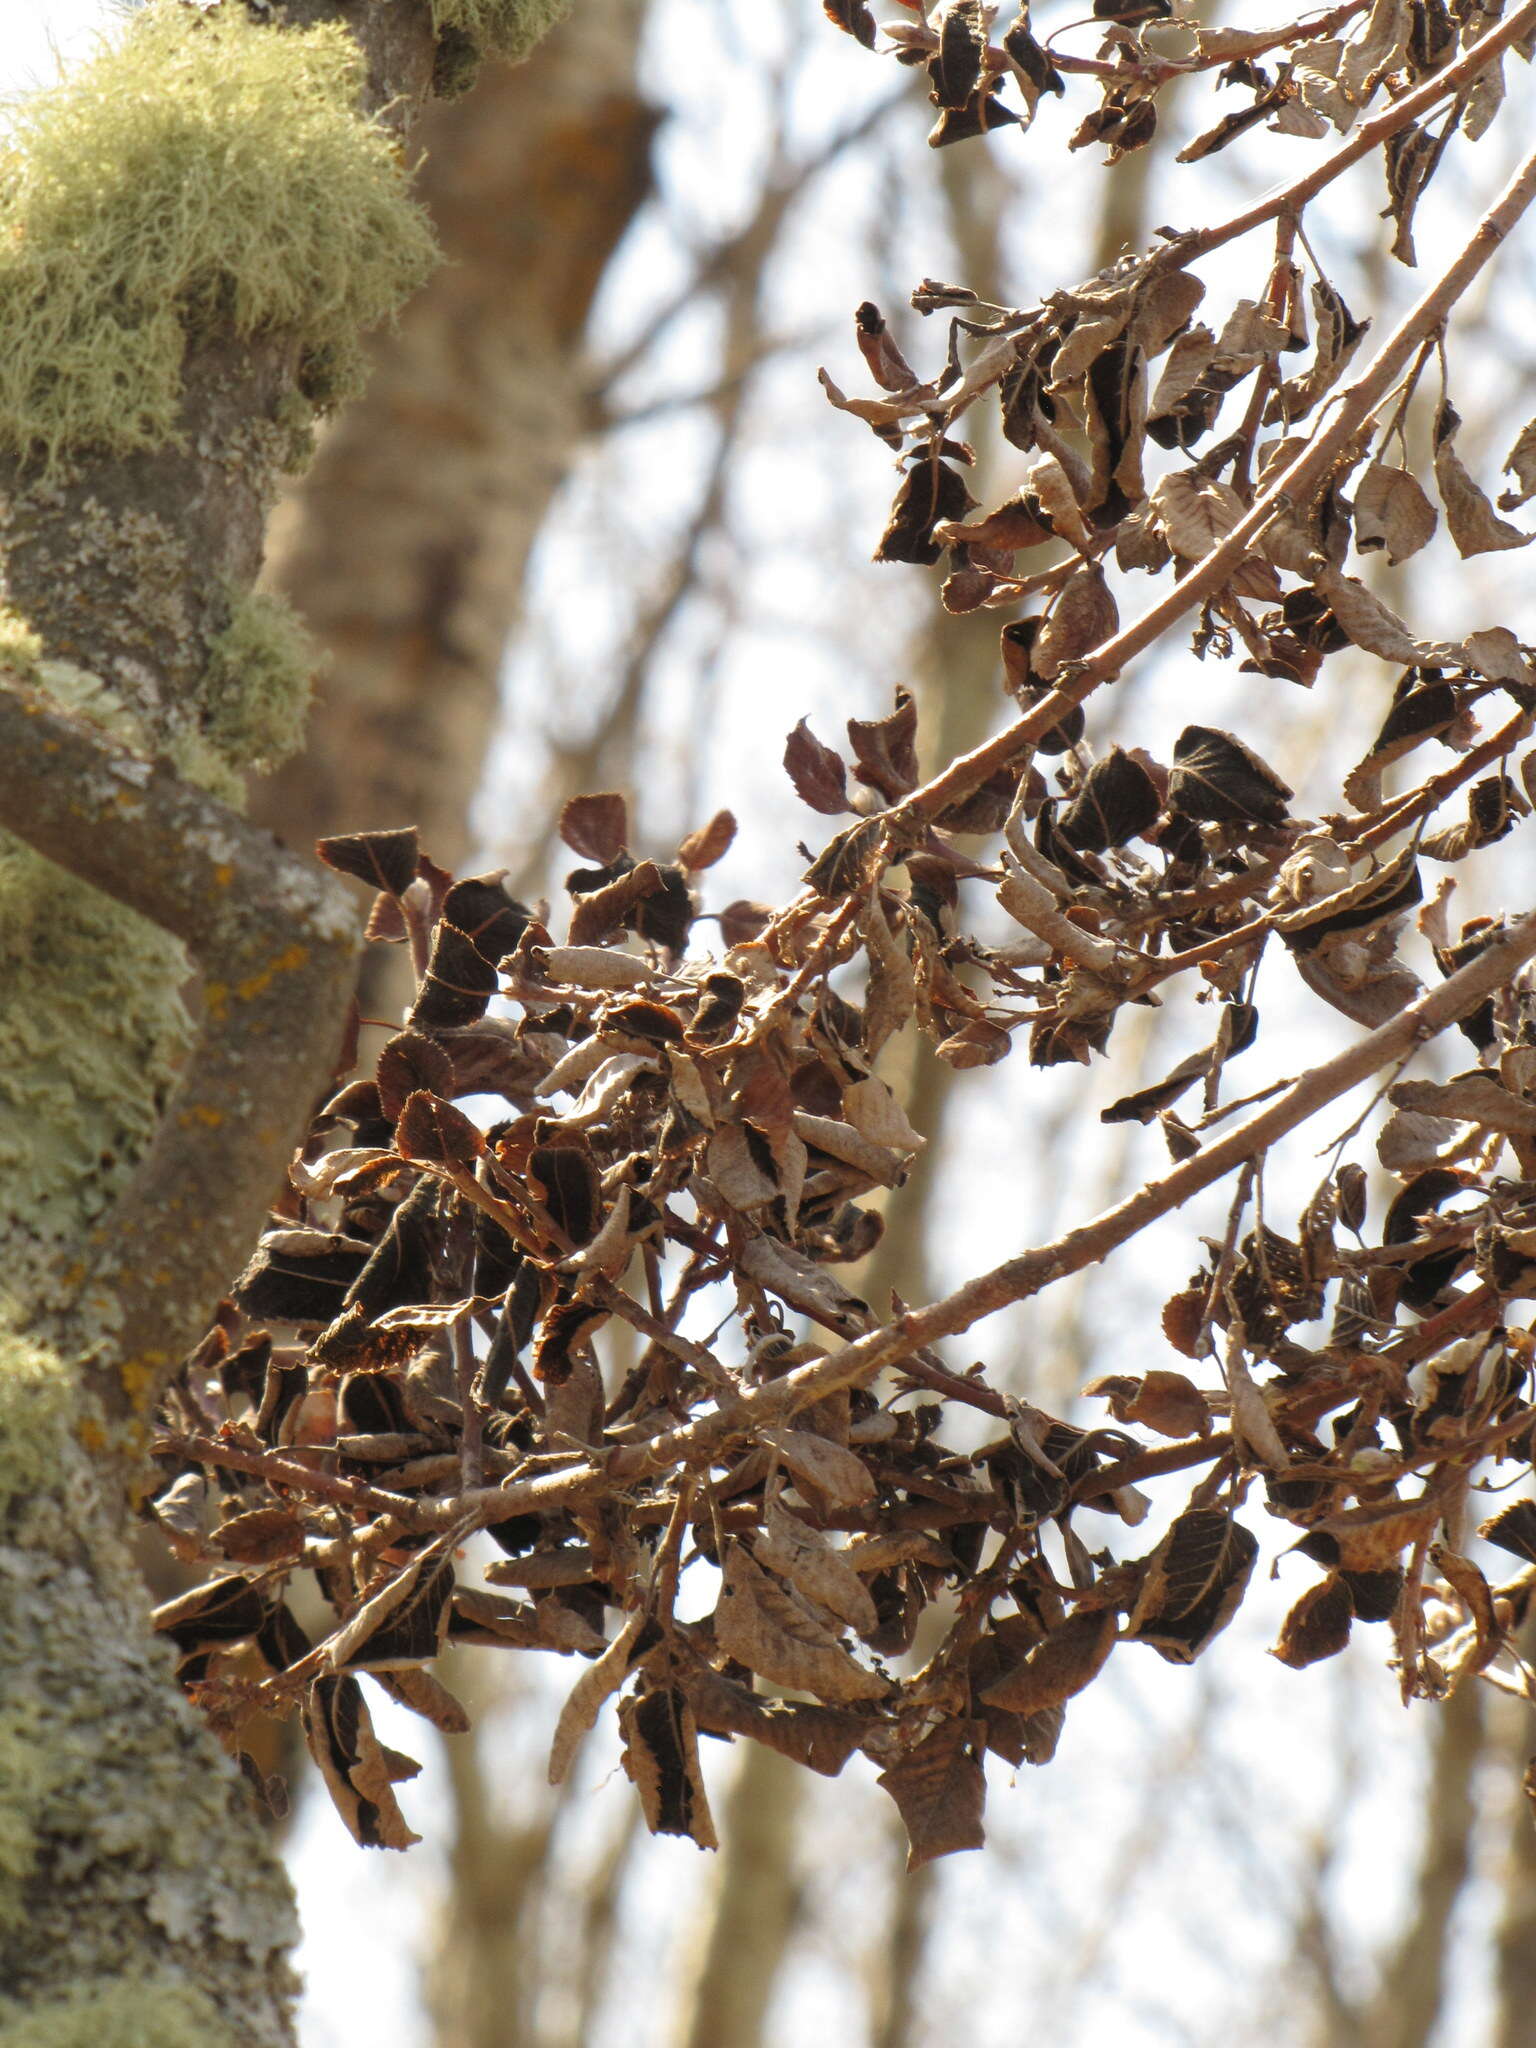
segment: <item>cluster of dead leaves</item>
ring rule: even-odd
[[[416,1766],[374,1736],[360,1675],[448,1732],[466,1718],[432,1666],[448,1644],[547,1651],[585,1661],[557,1727],[550,1768],[560,1778],[606,1702],[616,1697],[625,1762],[651,1827],[714,1842],[700,1738],[755,1739],[825,1775],[868,1755],[909,1826],[914,1862],[981,1842],[985,1754],[1040,1765],[1054,1754],[1069,1703],[1127,1643],[1188,1663],[1226,1626],[1247,1588],[1258,1545],[1236,1510],[1255,1488],[1326,1574],[1296,1606],[1277,1653],[1301,1664],[1342,1645],[1352,1621],[1392,1617],[1421,1691],[1491,1665],[1525,1606],[1525,1578],[1492,1587],[1443,1531],[1471,1457],[1528,1452],[1523,1339],[1498,1320],[1536,1250],[1536,1207],[1477,1176],[1497,1133],[1523,1158],[1536,1136],[1536,1079],[1500,1005],[1467,1024],[1496,1061],[1438,1091],[1401,1084],[1382,1153],[1408,1181],[1369,1250],[1359,1169],[1340,1170],[1288,1241],[1268,1229],[1233,1243],[1169,1305],[1168,1341],[1193,1360],[1225,1340],[1222,1387],[1164,1368],[1095,1384],[1111,1413],[1099,1427],[1045,1415],[918,1349],[880,1386],[855,1386],[767,1424],[732,1420],[742,1395],[881,1320],[839,1275],[874,1243],[873,1191],[897,1185],[922,1141],[872,1063],[894,1030],[926,1027],[954,1065],[983,1064],[1013,1027],[996,990],[1057,990],[1085,969],[1036,927],[1150,962],[1149,950],[1040,907],[1054,865],[1016,829],[1001,877],[956,852],[951,829],[878,837],[916,779],[914,711],[904,700],[888,719],[850,725],[850,764],[797,728],[791,772],[821,810],[861,802],[877,838],[833,858],[787,911],[732,903],[709,950],[698,945],[698,880],[732,836],[723,812],[666,862],[634,861],[617,797],[578,798],[563,821],[579,867],[563,938],[490,875],[454,882],[403,832],[326,843],[328,861],[375,886],[374,937],[416,948],[418,1000],[369,1073],[338,1088],[293,1167],[288,1201],[166,1406],[155,1514],[180,1555],[213,1575],[159,1613],[187,1685],[235,1747],[252,1713],[298,1712],[325,1783],[359,1842],[399,1847],[413,1839],[392,1788]],[[1227,734],[1191,727],[1164,774],[1136,761],[1164,815],[1242,843],[1288,832],[1285,785]],[[1149,1432],[1211,1468],[1158,1542],[1129,1558],[1103,1532],[1142,1524]],[[1034,967],[952,935],[961,882],[985,879],[1027,912]],[[1108,884],[1121,794],[1105,779],[1053,824],[1063,849]],[[1116,1114],[1156,1115],[1246,1047],[1257,1019],[1228,997],[1209,1053]],[[964,1450],[945,1440],[946,1418],[966,1408],[996,1418],[987,1442]],[[716,1589],[704,1620],[679,1619],[679,1585],[702,1572]],[[708,1339],[689,1334],[689,1302],[712,1287],[726,1319]],[[1309,1349],[1293,1337],[1335,1285],[1335,1330]],[[602,1372],[609,1324],[629,1328],[628,1370]],[[833,992],[836,968],[863,961],[864,1002]],[[1393,1332],[1399,1308],[1429,1319]]]
[[[718,916],[735,943],[692,954],[697,879],[732,836],[726,813],[685,842],[673,864],[632,860],[622,801],[601,795],[568,806],[562,830],[578,855],[564,937],[487,875],[454,882],[403,831],[325,843],[325,858],[375,887],[374,938],[413,945],[421,967],[416,1005],[365,1076],[339,1087],[293,1166],[288,1200],[166,1406],[155,1514],[181,1557],[215,1574],[159,1612],[188,1687],[234,1744],[251,1713],[298,1711],[321,1774],[359,1842],[398,1847],[412,1839],[391,1788],[415,1766],[376,1740],[359,1674],[449,1732],[465,1715],[430,1667],[448,1644],[547,1650],[590,1660],[561,1717],[550,1766],[559,1778],[606,1699],[617,1693],[626,1761],[652,1826],[714,1841],[697,1751],[699,1734],[760,1740],[824,1773],[866,1752],[911,1822],[918,1859],[979,1838],[982,1749],[1042,1762],[1054,1746],[1069,1683],[1036,1671],[1022,1691],[1014,1667],[1070,1620],[1070,1607],[1025,1535],[1131,1440],[1034,1417],[973,1454],[942,1442],[943,1400],[906,1398],[934,1378],[1005,1416],[1000,1398],[920,1355],[885,1397],[855,1387],[768,1426],[729,1426],[739,1396],[878,1320],[838,1276],[876,1241],[879,1218],[861,1199],[900,1182],[921,1141],[872,1063],[871,1043],[896,1025],[834,994],[829,976],[859,940],[859,922],[814,896],[780,919],[740,902]],[[716,1573],[715,1611],[701,1623],[676,1618],[679,1581],[697,1571]],[[726,1325],[706,1343],[685,1333],[690,1300],[708,1287],[726,1296]],[[598,1334],[614,1319],[631,1331],[630,1369],[605,1385]],[[934,1603],[949,1627],[920,1674],[902,1671]],[[659,1450],[699,1416],[720,1424],[701,1456]],[[467,1564],[464,1543],[482,1529],[501,1556]],[[940,1755],[968,1818],[934,1790]],[[1010,1588],[1011,1615],[992,1625],[990,1601]],[[877,773],[882,736],[873,730],[861,767]],[[879,944],[892,960],[906,945],[887,927]],[[861,922],[883,915],[872,889]]]
[[[1443,382],[1428,456],[1439,512],[1406,456],[1407,399],[1350,441],[1310,502],[1286,506],[1198,613],[1193,650],[1262,680],[1309,688],[1345,647],[1388,664],[1382,726],[1327,812],[1310,818],[1264,752],[1192,712],[1158,747],[1092,746],[1081,706],[956,794],[930,798],[912,697],[829,744],[801,720],[784,757],[799,798],[836,827],[789,905],[700,903],[735,826],[722,810],[665,859],[636,857],[619,795],[577,797],[560,822],[574,857],[564,915],[511,900],[498,874],[454,879],[404,830],[325,842],[322,857],[375,890],[370,938],[410,948],[418,985],[410,1015],[364,1072],[339,1074],[258,1251],[166,1403],[151,1512],[204,1582],[160,1611],[187,1687],[238,1752],[251,1715],[294,1712],[347,1826],[368,1845],[413,1840],[393,1790],[416,1766],[374,1734],[362,1678],[447,1732],[466,1718],[433,1666],[446,1645],[542,1651],[580,1660],[549,1759],[558,1780],[609,1700],[649,1826],[714,1844],[700,1739],[756,1740],[828,1776],[862,1753],[905,1817],[914,1863],[981,1842],[988,1752],[1016,1767],[1053,1756],[1069,1704],[1130,1644],[1182,1665],[1200,1656],[1241,1604],[1257,1559],[1256,1509],[1296,1532],[1282,1570],[1310,1569],[1275,1649],[1293,1667],[1337,1653],[1355,1624],[1389,1623],[1405,1691],[1435,1696],[1480,1673],[1524,1684],[1510,1647],[1536,1581],[1536,1507],[1519,1500],[1481,1528],[1519,1567],[1501,1580],[1469,1553],[1470,1487],[1490,1461],[1530,1468],[1529,1337],[1514,1308],[1536,1291],[1536,1006],[1510,987],[1461,1022],[1472,1064],[1449,1082],[1394,1080],[1377,1151],[1397,1190],[1374,1221],[1357,1161],[1332,1170],[1287,1236],[1246,1172],[1225,1234],[1166,1306],[1166,1347],[1084,1390],[1105,1409],[1056,1418],[922,1348],[795,1407],[764,1398],[787,1373],[887,1325],[904,1304],[862,1299],[857,1272],[922,1144],[878,1064],[898,1033],[923,1032],[951,1068],[1094,1061],[1125,1011],[1189,986],[1210,1014],[1200,1049],[1101,1113],[1158,1127],[1177,1162],[1234,1113],[1226,1069],[1260,1040],[1254,969],[1272,946],[1314,994],[1364,1028],[1396,1015],[1429,971],[1448,976],[1499,936],[1498,919],[1451,922],[1449,885],[1423,882],[1513,832],[1529,816],[1536,661],[1508,627],[1426,641],[1347,568],[1351,549],[1405,562],[1444,524],[1462,556],[1527,544],[1508,514],[1536,495],[1536,425],[1517,437],[1497,511],[1462,459]],[[913,304],[951,316],[944,366],[919,379],[873,305],[856,320],[874,395],[826,394],[898,455],[900,479],[879,559],[944,567],[949,610],[1000,609],[999,698],[1028,713],[1114,636],[1127,577],[1178,577],[1210,553],[1301,449],[1366,332],[1330,281],[1281,253],[1257,292],[1211,323],[1178,241],[1031,308],[1004,310],[929,280]],[[1302,32],[1196,31],[1195,59],[1254,96],[1199,152],[1259,118],[1311,134],[1441,65],[1482,19],[1424,0],[1360,0]],[[1008,122],[1006,82],[1033,101],[1065,82],[1022,11],[993,45],[993,8],[952,0],[893,33],[903,59],[926,67],[944,142]],[[1167,62],[1146,41],[1166,6],[1105,6],[1104,104],[1081,134],[1121,152],[1147,140]],[[1431,144],[1401,130],[1388,162],[1399,255],[1411,260],[1411,211],[1451,132],[1487,125],[1492,88],[1482,76]],[[985,399],[1028,466],[1008,499],[975,518],[962,416]],[[1195,1485],[1154,1536],[1140,1482],[1194,1468]],[[1432,770],[1390,797],[1385,778],[1433,747]],[[828,10],[872,44],[866,6]]]
[[[1349,0],[1321,14],[1308,8],[1292,22],[1266,28],[1210,27],[1174,18],[1173,0],[1095,0],[1089,19],[1070,25],[1099,31],[1097,48],[1066,54],[1057,46],[1067,29],[1039,41],[1027,0],[1010,12],[995,0],[949,0],[918,10],[913,0],[892,0],[910,13],[877,25],[867,0],[824,0],[826,15],[871,51],[882,31],[897,62],[925,72],[936,117],[927,141],[938,148],[1005,130],[1028,129],[1043,94],[1064,96],[1074,72],[1097,85],[1100,103],[1082,116],[1068,147],[1104,146],[1109,167],[1151,142],[1158,129],[1158,93],[1173,80],[1209,73],[1215,90],[1242,96],[1178,153],[1181,164],[1207,158],[1256,128],[1305,141],[1347,135],[1379,96],[1396,99],[1439,71],[1485,32],[1498,15],[1475,0]],[[1502,60],[1496,59],[1471,77],[1435,130],[1411,123],[1392,136],[1385,151],[1389,199],[1398,230],[1392,253],[1413,264],[1412,213],[1455,132],[1476,141],[1493,121],[1504,100]]]

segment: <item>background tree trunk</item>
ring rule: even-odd
[[[254,792],[253,814],[298,846],[320,833],[415,823],[435,860],[457,869],[473,845],[469,816],[499,704],[498,678],[532,546],[587,427],[581,341],[592,299],[608,260],[649,190],[649,153],[655,118],[634,83],[644,0],[579,7],[524,67],[489,66],[465,99],[430,111],[417,132],[426,155],[419,186],[449,259],[391,332],[375,338],[368,392],[327,432],[313,466],[274,519],[267,580],[290,599],[329,654],[304,754]]]
[[[702,1935],[694,1974],[686,1990],[677,2039],[680,2048],[762,2048],[771,2002],[795,1928],[799,1892],[794,1866],[804,1773],[761,1744],[746,1743],[722,1814],[720,1863],[716,1881],[714,1911]]]

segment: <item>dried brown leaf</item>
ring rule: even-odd
[[[722,858],[734,840],[737,828],[736,818],[731,811],[723,809],[714,814],[707,824],[685,838],[678,848],[677,859],[679,866],[692,873],[707,870]]]
[[[895,1801],[909,1838],[908,1873],[941,1856],[984,1846],[985,1775],[982,1760],[986,1739],[986,1723],[981,1720],[947,1720],[879,1775],[879,1782]]]
[[[1080,659],[1115,633],[1118,626],[1118,610],[1098,562],[1081,563],[1067,579],[1056,602],[1037,635],[1031,657],[1032,671],[1044,681],[1054,681],[1064,665]]]
[[[559,826],[560,835],[573,851],[603,867],[611,866],[625,850],[628,836],[627,805],[623,796],[615,791],[572,797],[562,809]]]
[[[830,1504],[841,1507],[857,1506],[875,1498],[875,1483],[864,1463],[850,1451],[808,1430],[794,1429],[785,1431],[773,1440],[775,1451],[796,1480],[810,1483]]]
[[[434,1547],[420,1552],[409,1564],[399,1569],[324,1645],[324,1668],[336,1673],[346,1668],[393,1668],[427,1663],[441,1651],[445,1637],[454,1582],[453,1564]]]
[[[842,1091],[844,1113],[848,1121],[872,1142],[909,1155],[917,1152],[927,1141],[913,1126],[888,1083],[875,1076],[868,1076],[860,1080],[847,1084]]]
[[[727,1550],[721,1590],[714,1617],[716,1639],[721,1649],[763,1678],[837,1704],[882,1698],[891,1690],[888,1681],[858,1664],[839,1643],[837,1632],[808,1611],[747,1553],[738,1543]]]
[[[1536,538],[1499,517],[1486,495],[1471,477],[1453,444],[1461,422],[1453,409],[1443,404],[1436,427],[1434,463],[1435,473],[1451,537],[1462,557],[1524,547]]]
[[[212,1546],[233,1562],[250,1565],[263,1565],[295,1561],[302,1555],[305,1531],[302,1520],[285,1507],[257,1508],[237,1516],[219,1526],[211,1538]]]
[[[767,1699],[701,1665],[688,1673],[688,1690],[701,1730],[718,1735],[743,1735],[822,1775],[835,1777],[867,1736],[871,1723],[852,1712],[810,1703]]]
[[[1055,1708],[1085,1688],[1102,1669],[1116,1641],[1118,1619],[1111,1608],[1094,1610],[1076,1610],[1049,1631],[1025,1658],[984,1690],[981,1697],[986,1703],[1026,1716]]]
[[[689,1837],[701,1848],[715,1849],[718,1845],[699,1763],[696,1717],[685,1693],[677,1687],[664,1687],[622,1700],[619,1709],[619,1723],[624,1742],[623,1768],[635,1784],[649,1831]]]
[[[1536,1501],[1525,1499],[1507,1507],[1479,1527],[1478,1536],[1513,1554],[1529,1564],[1536,1564]]]
[[[306,1742],[342,1820],[361,1846],[405,1849],[420,1839],[406,1824],[392,1792],[394,1779],[387,1756],[377,1741],[358,1679],[350,1675],[316,1679],[306,1696],[302,1715]]]
[[[330,837],[317,842],[315,851],[320,860],[337,872],[350,875],[393,897],[401,897],[418,873],[419,854],[416,830],[409,828]]]
[[[592,1728],[605,1701],[620,1689],[627,1674],[636,1642],[648,1618],[643,1608],[630,1613],[618,1635],[595,1661],[581,1673],[561,1709],[554,1733],[548,1767],[548,1782],[555,1786],[563,1782],[583,1738]]]
[[[443,1734],[464,1734],[471,1726],[469,1714],[459,1700],[433,1673],[421,1668],[402,1668],[397,1670],[377,1671],[370,1674],[374,1683],[400,1704],[429,1721]]]
[[[854,1566],[820,1534],[773,1500],[766,1506],[764,1531],[753,1546],[753,1556],[838,1621],[861,1635],[873,1634],[880,1621],[873,1600]]]
[[[1503,1086],[1492,1074],[1480,1070],[1460,1075],[1445,1083],[1422,1081],[1396,1083],[1387,1090],[1389,1100],[1399,1109],[1420,1113],[1434,1119],[1450,1118],[1473,1123],[1509,1135],[1536,1135],[1536,1102],[1526,1101]]]
[[[1439,518],[1419,483],[1409,472],[1373,460],[1360,479],[1354,505],[1356,547],[1363,553],[1385,548],[1389,563],[1394,566],[1410,558],[1426,545],[1436,529]]]
[[[1505,472],[1515,475],[1518,488],[1502,493],[1498,502],[1501,509],[1507,511],[1517,509],[1536,494],[1536,419],[1532,419],[1521,431],[1502,466]]]
[[[839,755],[815,737],[803,717],[786,739],[784,765],[798,795],[813,809],[824,815],[840,815],[848,810],[845,764]]]
[[[1250,1532],[1220,1509],[1192,1508],[1177,1517],[1166,1536],[1146,1561],[1141,1587],[1126,1627],[1127,1637],[1152,1644],[1170,1662],[1191,1663],[1231,1619],[1243,1597],[1257,1553],[1257,1541]]]
[[[1354,1616],[1354,1605],[1348,1585],[1335,1573],[1301,1595],[1287,1615],[1272,1654],[1283,1664],[1296,1670],[1341,1653],[1347,1645]]]
[[[859,780],[878,791],[888,803],[895,803],[918,784],[919,771],[915,747],[918,714],[916,700],[907,690],[897,687],[894,711],[881,720],[849,719],[845,725],[854,756],[854,772]]]

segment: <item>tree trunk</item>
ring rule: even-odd
[[[0,1094],[1,1234],[8,1252],[0,1314],[0,2032],[9,2042],[155,2042],[158,2048],[287,2048],[293,2040],[293,1899],[233,1767],[181,1698],[130,1557],[126,1491],[174,1364],[218,1292],[184,1252],[257,1214],[340,1032],[340,980],[322,1001],[317,963],[330,948],[345,967],[352,914],[306,928],[329,884],[259,851],[288,888],[288,953],[244,979],[208,980],[199,1049],[180,1078],[187,954],[161,925],[238,950],[253,836],[235,814],[243,770],[294,732],[306,679],[300,637],[280,608],[251,596],[277,469],[295,459],[311,409],[345,397],[359,328],[388,314],[431,267],[431,242],[399,179],[398,144],[441,59],[428,9],[300,0],[278,29],[237,10],[144,9],[117,46],[30,108],[8,159],[0,329],[10,394],[0,435],[1,664],[40,729],[62,708],[55,748],[87,760],[74,782],[76,816],[111,825],[76,848],[59,826],[71,798],[56,770],[0,781],[8,832],[0,835],[0,1028],[9,1049]],[[166,1118],[169,1091],[207,1073],[241,1074],[239,1030],[252,1012],[280,1051],[284,978],[293,980],[295,1067],[281,1101],[229,1084],[217,1106]],[[104,871],[103,845],[163,846],[168,816],[200,821],[158,894],[132,856]],[[178,1222],[176,1210],[221,1155],[230,1167],[212,1213]],[[130,1241],[147,1251],[99,1302],[88,1283]],[[151,1205],[137,1197],[184,1138],[186,1175]],[[508,9],[509,36],[536,9]]]
[[[77,1424],[60,1363],[14,1337],[0,1344],[0,1435],[5,1463],[0,1496],[0,2036],[41,2042],[154,2042],[158,2048],[275,2048],[292,2041],[289,2004],[297,1984],[285,1958],[298,1930],[288,1883],[237,1776],[178,1694],[165,1646],[150,1637],[145,1592],[122,1534],[117,1503],[72,1435]]]
[[[1536,1761],[1536,1717],[1528,1702],[1500,1702],[1499,1741],[1494,1750],[1502,1774],[1507,1774],[1510,1805],[1507,1842],[1501,1875],[1503,1891],[1495,1938],[1495,1990],[1497,2005],[1493,2033],[1494,2048],[1525,2048],[1536,2006],[1536,1804],[1530,1789]],[[1536,1655],[1536,1624],[1528,1617],[1518,1637],[1519,1652],[1528,1666]]]
[[[799,1890],[793,1867],[804,1773],[762,1744],[745,1742],[722,1818],[722,1847],[713,1910],[697,1961],[696,1977],[684,2001],[681,2040],[689,2048],[762,2048],[770,2003],[796,1919]]]
[[[1435,1710],[1417,1890],[1409,1922],[1384,1969],[1380,1986],[1363,2019],[1362,2038],[1373,2048],[1421,2048],[1432,2039],[1447,1994],[1453,1914],[1471,1872],[1476,1818],[1476,1771],[1483,1754],[1483,1688],[1472,1678]]]

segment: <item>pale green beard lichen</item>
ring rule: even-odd
[[[570,0],[432,0],[433,24],[438,29],[456,28],[470,39],[478,53],[511,62],[521,62],[569,11]]]
[[[358,331],[387,318],[431,270],[436,250],[426,217],[410,198],[389,136],[354,113],[362,60],[340,26],[274,33],[233,8],[208,17],[168,0],[150,0],[113,47],[22,107],[0,151],[0,442],[54,469],[67,449],[91,447],[123,453],[174,437],[185,348],[209,331],[284,334],[297,346],[305,395],[323,407],[355,390],[362,375]]]
[[[228,627],[211,642],[204,686],[203,724],[207,738],[225,760],[237,767],[267,770],[289,757],[300,746],[312,681],[318,665],[318,650],[300,620],[282,599],[258,591],[235,596]]]

